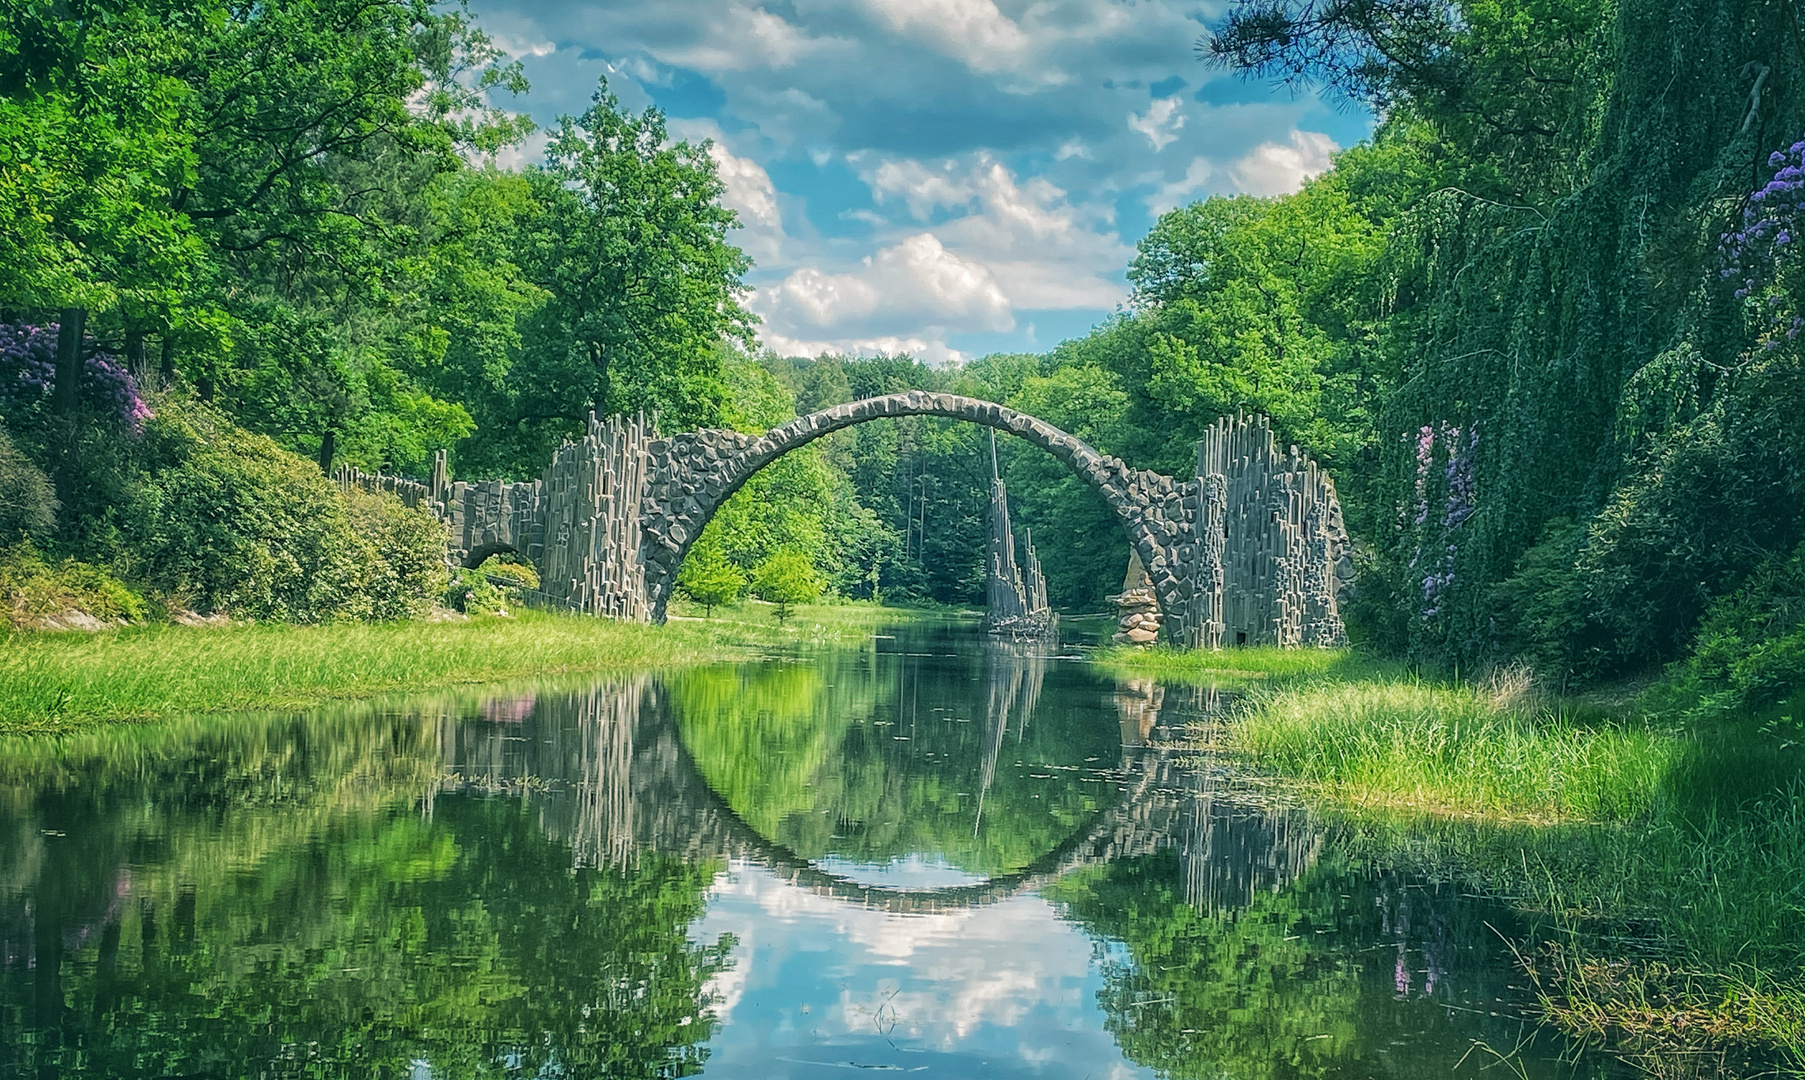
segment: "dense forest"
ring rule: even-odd
[[[1780,708],[1800,690],[1805,663],[1805,284],[1792,236],[1805,221],[1805,28],[1793,0],[1239,0],[1197,45],[1202,63],[1319,90],[1379,116],[1374,133],[1293,195],[1212,197],[1160,217],[1127,270],[1132,297],[1111,319],[1043,355],[993,355],[947,371],[903,357],[781,357],[762,350],[741,283],[748,268],[707,147],[670,139],[656,110],[634,115],[600,86],[589,112],[561,120],[540,163],[509,170],[496,162],[532,125],[494,103],[526,82],[462,8],[403,0],[77,0],[8,5],[0,34],[0,531],[118,580],[124,609],[148,596],[278,618],[387,617],[439,587],[421,560],[417,522],[338,493],[320,473],[338,463],[421,476],[440,447],[460,477],[532,477],[591,412],[653,412],[666,432],[710,424],[755,431],[825,405],[905,388],[941,389],[1008,402],[1141,467],[1188,475],[1201,428],[1237,408],[1261,412],[1334,473],[1357,545],[1360,577],[1349,630],[1370,647],[1467,671],[1521,658],[1551,677],[1584,683],[1668,665],[1708,708]],[[803,555],[842,596],[967,604],[981,597],[990,458],[980,430],[920,419],[859,426],[779,461],[728,506],[693,554],[690,579],[746,588],[775,554]],[[1101,503],[1042,452],[1005,440],[1000,453],[1020,523],[1033,529],[1056,604],[1093,611],[1122,575],[1127,549]],[[276,481],[310,493],[301,511],[266,494]]]

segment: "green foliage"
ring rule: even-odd
[[[1796,738],[1805,726],[1805,548],[1804,544],[1787,555],[1768,559],[1739,589],[1715,602],[1703,619],[1693,653],[1670,670],[1665,685],[1655,690],[1652,699],[1699,719],[1765,718],[1787,737]]]
[[[0,168],[0,248],[8,252],[0,268],[0,295],[10,304],[48,309],[68,306],[162,310],[184,307],[182,292],[196,277],[198,249],[190,217],[176,204],[195,167],[189,127],[195,88],[176,73],[197,58],[191,33],[223,14],[223,6],[206,1],[172,13],[160,4],[112,4],[104,17],[83,19],[65,7],[11,4],[0,18],[0,144],[7,146],[7,164]]]
[[[710,617],[714,607],[739,600],[750,582],[744,571],[728,560],[718,546],[704,537],[689,552],[680,571],[677,584],[684,594],[705,607],[705,617]]]
[[[1482,666],[1512,655],[1530,656],[1551,675],[1598,679],[1645,668],[1683,653],[1710,602],[1736,588],[1761,557],[1789,551],[1805,537],[1790,446],[1799,445],[1799,347],[1784,329],[1800,307],[1790,248],[1742,246],[1736,274],[1724,266],[1740,209],[1784,162],[1768,159],[1805,125],[1798,70],[1797,20],[1760,0],[1627,0],[1621,3],[1393,2],[1316,5],[1283,1],[1234,4],[1207,46],[1217,61],[1289,81],[1322,81],[1343,95],[1385,105],[1386,117],[1370,144],[1343,155],[1318,184],[1338,184],[1387,237],[1383,257],[1355,275],[1377,302],[1357,303],[1349,375],[1379,392],[1324,393],[1318,419],[1352,435],[1355,454],[1322,445],[1337,474],[1356,535],[1372,546],[1362,572],[1367,636],[1433,663]],[[1147,263],[1148,287],[1164,295],[1188,263],[1175,255]],[[1744,276],[1766,283],[1746,297],[1732,293]]]
[[[1106,595],[1119,591],[1128,562],[1128,543],[1113,511],[1062,464],[1042,453],[1009,453],[1005,477],[1010,489],[1012,519],[1034,533],[1052,601],[1098,611]],[[1130,401],[1119,376],[1101,366],[1074,364],[1026,378],[1008,401],[1011,406],[1038,417],[1109,453],[1124,440]]]
[[[431,601],[446,589],[449,577],[446,567],[447,538],[445,525],[426,511],[409,508],[393,495],[369,493],[354,489],[340,493],[351,532],[358,539],[363,572],[353,617],[378,620],[407,618],[424,614]]]
[[[491,615],[508,613],[510,606],[507,590],[491,581],[482,571],[458,567],[451,571],[441,602],[450,609],[467,614]]]
[[[136,572],[179,604],[251,618],[309,622],[348,618],[396,618],[415,611],[441,589],[445,539],[443,527],[423,511],[406,510],[391,498],[345,496],[309,462],[279,448],[271,439],[244,431],[208,407],[167,402],[145,429],[147,469],[128,527]]]
[[[150,610],[144,600],[107,570],[69,558],[56,564],[48,562],[28,540],[0,553],[0,629],[34,629],[44,617],[79,611],[103,622],[131,622],[144,620]]]
[[[500,578],[508,588],[530,590],[537,590],[540,586],[540,579],[535,569],[517,554],[506,553],[486,559],[479,569],[490,578]]]
[[[823,584],[815,568],[803,553],[789,549],[780,549],[762,561],[753,573],[752,587],[762,599],[779,605],[776,615],[780,622],[787,617],[790,605],[807,603],[817,598],[823,589]]]
[[[0,428],[0,545],[9,545],[25,538],[44,538],[54,530],[58,505],[50,479],[15,447],[4,430]]]
[[[547,165],[527,171],[528,202],[513,224],[513,259],[544,302],[520,319],[522,345],[505,381],[493,380],[475,415],[482,430],[471,459],[514,475],[535,474],[563,438],[581,429],[586,413],[656,413],[667,432],[722,422],[727,396],[723,348],[730,340],[749,345],[753,318],[739,303],[740,281],[750,262],[725,239],[737,218],[719,203],[724,189],[705,145],[668,141],[663,116],[654,109],[638,115],[624,111],[603,83],[583,116],[562,117],[547,149]]]

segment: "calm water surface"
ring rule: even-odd
[[[112,731],[62,744],[0,744],[0,1077],[847,1077],[882,1071],[957,1078],[1602,1076],[1608,1068],[1525,1020],[1527,997],[1497,934],[1513,925],[1503,907],[1345,859],[1331,830],[1298,811],[1262,809],[1215,766],[1170,747],[1176,733],[1220,709],[1211,692],[1109,682],[1080,661],[987,644],[963,631],[903,628],[866,646],[800,659],[474,695],[429,697],[296,717],[251,717]]]

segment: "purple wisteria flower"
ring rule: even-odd
[[[1797,338],[1798,325],[1781,309],[1789,298],[1778,281],[1784,264],[1798,251],[1792,237],[1805,223],[1805,139],[1782,151],[1775,151],[1766,162],[1774,174],[1763,186],[1747,194],[1739,225],[1720,236],[1719,253],[1724,265],[1719,274],[1724,281],[1735,281],[1734,298],[1752,303],[1755,316],[1773,336],[1765,343],[1769,348],[1778,343],[1777,335],[1783,332],[1788,340]]]
[[[1455,584],[1459,551],[1454,532],[1476,513],[1477,426],[1440,422],[1422,425],[1414,434],[1415,468],[1414,488],[1416,545],[1408,566],[1420,588],[1422,604],[1418,615],[1426,622],[1440,616],[1448,592]],[[1404,441],[1409,444],[1414,436],[1406,431]],[[1439,502],[1439,513],[1432,512]]]

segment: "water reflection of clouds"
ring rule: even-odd
[[[1125,1064],[1095,1005],[1101,985],[1093,943],[1038,896],[1025,895],[990,905],[931,915],[898,915],[867,909],[784,882],[752,862],[737,862],[715,880],[708,913],[691,931],[696,940],[711,941],[728,932],[738,939],[732,968],[711,983],[721,1024],[710,1042],[709,1075],[776,1077],[844,1074],[847,1063],[915,1069],[930,1063],[933,1076],[984,1075],[1139,1077],[1152,1074]]]

